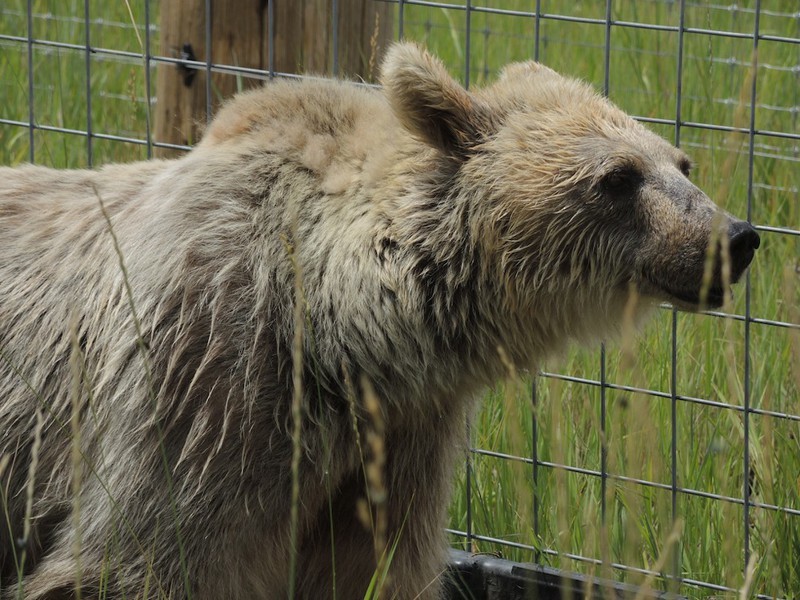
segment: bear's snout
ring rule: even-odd
[[[718,239],[714,256],[714,263],[713,274],[707,294],[706,303],[709,308],[716,308],[722,305],[725,293],[725,287],[729,284],[734,284],[739,281],[754,258],[755,251],[760,245],[760,237],[756,230],[747,222],[731,218],[726,233],[727,248]],[[724,276],[725,267],[727,267],[729,276]],[[702,282],[699,288],[703,288]]]
[[[760,245],[760,237],[756,230],[747,222],[736,220],[728,227],[728,243],[731,265],[731,275],[733,282],[738,281],[745,270],[749,265],[754,257],[755,251]]]
[[[719,212],[712,214],[711,219],[722,221],[699,234],[687,243],[674,236],[669,239],[678,246],[654,246],[651,250],[652,254],[646,254],[650,267],[643,270],[644,282],[640,289],[645,293],[670,302],[675,306],[685,310],[714,309],[721,307],[727,294],[732,293],[730,286],[740,280],[751,263],[761,242],[758,232],[748,223]]]

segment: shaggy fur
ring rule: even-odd
[[[741,276],[759,242],[754,230],[720,212],[687,178],[688,158],[581,83],[533,63],[511,65],[493,86],[467,93],[431,55],[408,43],[392,48],[384,66],[382,92],[333,81],[279,82],[241,96],[225,106],[198,146],[180,160],[107,166],[95,171],[59,171],[33,166],[0,170],[0,454],[0,581],[2,598],[56,599],[72,598],[77,584],[84,598],[281,598],[287,595],[291,553],[293,365],[303,383],[297,510],[297,597],[315,600],[333,596],[347,600],[362,597],[375,568],[372,535],[357,518],[357,503],[366,494],[362,452],[372,416],[354,395],[366,378],[379,398],[385,434],[387,541],[396,545],[386,596],[437,598],[445,556],[442,530],[454,463],[461,458],[464,423],[479,392],[507,371],[499,350],[522,370],[571,343],[612,335],[634,303],[637,316],[662,299],[685,308],[720,304],[727,284]],[[298,299],[303,330],[302,364],[295,365],[292,352]],[[731,246],[730,260],[706,259],[707,249]]]

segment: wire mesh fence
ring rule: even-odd
[[[688,316],[665,306],[642,341],[609,344],[593,352],[573,352],[514,391],[512,408],[507,387],[491,394],[482,413],[468,429],[470,451],[451,512],[450,532],[456,545],[638,582],[656,576],[664,587],[703,598],[737,592],[751,573],[753,595],[764,598],[794,595],[800,588],[800,242],[800,130],[800,12],[794,2],[693,2],[688,0],[604,1],[515,0],[443,2],[380,0],[391,7],[395,36],[420,40],[441,57],[468,87],[490,82],[508,61],[532,59],[589,81],[628,112],[695,156],[700,186],[729,211],[747,219],[762,233],[765,245],[733,302],[723,310]],[[4,165],[27,161],[71,168],[152,157],[158,149],[189,149],[153,136],[152,113],[160,99],[155,85],[157,68],[204,72],[205,117],[210,119],[217,101],[212,72],[243,82],[300,76],[274,65],[275,1],[263,5],[268,47],[265,64],[258,68],[213,60],[211,27],[215,2],[205,1],[204,56],[159,46],[159,1],[139,0],[113,6],[93,0],[60,2],[11,0],[0,7],[0,157]],[[339,48],[338,21],[350,18],[331,0],[330,72],[338,72]],[[509,415],[517,415],[516,435],[507,435]]]

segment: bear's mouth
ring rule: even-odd
[[[679,301],[681,305],[680,308],[684,308],[688,304],[692,310],[713,309],[719,308],[723,305],[725,298],[725,290],[720,287],[712,287],[707,290],[703,299],[699,291],[690,291],[682,290],[680,291],[664,290],[670,298],[667,299],[674,304],[672,298]],[[732,296],[733,293],[730,287],[728,293]]]
[[[726,289],[720,285],[713,285],[701,288],[690,289],[677,287],[657,281],[650,277],[646,277],[646,286],[643,292],[672,304],[677,308],[693,312],[709,309],[717,309],[723,306],[726,296],[726,291],[729,297],[733,298],[733,292],[730,286]]]

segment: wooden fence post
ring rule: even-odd
[[[393,4],[375,0],[338,0],[338,54],[334,57],[333,36],[333,0],[211,0],[211,63],[267,70],[269,63],[268,24],[269,2],[274,2],[274,69],[280,73],[310,73],[361,78],[374,82],[381,55],[392,38]],[[222,101],[240,90],[261,85],[261,80],[225,73],[212,73],[211,106],[207,108],[206,71],[187,69],[174,64],[160,64],[157,71],[153,139],[157,142],[185,145],[196,144],[207,120],[207,114],[212,114]],[[206,0],[170,0],[161,3],[161,52],[162,56],[182,57],[206,63]],[[174,156],[174,151],[158,148],[156,156]]]

